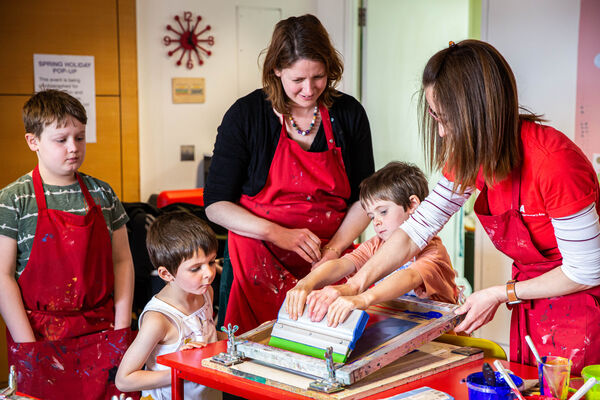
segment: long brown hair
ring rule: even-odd
[[[322,62],[324,66],[327,79],[327,86],[317,102],[330,108],[337,93],[335,88],[341,79],[343,71],[343,63],[340,55],[333,46],[326,30],[315,16],[307,14],[299,17],[292,17],[278,22],[275,27],[270,44],[266,51],[266,56],[264,61],[262,78],[264,91],[276,111],[282,114],[288,112],[288,99],[284,91],[280,78],[275,75],[275,71],[290,67],[298,60],[303,59]]]
[[[429,59],[423,73],[419,108],[422,120],[421,127],[429,166],[438,169],[444,167],[452,174],[463,191],[466,187],[474,186],[479,170],[482,169],[486,184],[490,185],[503,179],[521,162],[522,154],[520,136],[520,121],[524,119],[535,121],[542,121],[539,116],[531,114],[520,115],[516,82],[512,70],[501,54],[490,44],[476,40],[464,40],[438,52]],[[438,108],[439,116],[447,134],[442,139],[438,134],[438,123],[428,112],[428,104],[425,97],[425,91],[428,87],[432,89],[433,98]]]

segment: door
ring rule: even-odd
[[[372,131],[376,168],[380,168],[390,161],[397,160],[415,163],[428,175],[431,187],[436,184],[439,174],[426,170],[422,142],[419,136],[417,107],[422,71],[428,59],[436,52],[448,45],[449,39],[456,42],[469,37],[471,0],[432,0],[424,1],[402,0],[365,0],[366,14],[366,25],[363,31],[363,49],[362,102],[368,113]],[[463,273],[464,230],[461,213],[453,217],[440,234],[460,278],[456,281],[470,292],[470,286]]]

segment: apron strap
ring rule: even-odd
[[[319,109],[321,115],[323,124],[326,138],[327,145],[329,150],[333,149],[336,145],[333,133],[330,116],[328,112],[327,108],[320,104]]]
[[[89,209],[93,208],[96,204],[88,190],[81,176],[78,172],[76,172],[76,176],[81,189],[84,196]]]
[[[43,211],[47,209],[47,204],[43,188],[43,184],[39,170],[39,166],[36,166],[32,172],[32,177],[37,206],[39,211]],[[79,173],[76,172],[75,174],[89,209],[95,206],[96,204],[88,190]]]
[[[322,105],[319,105],[319,110],[321,114],[321,117],[324,129],[328,150],[335,149],[336,145],[333,133],[330,116],[327,108]],[[285,126],[284,116],[282,115],[280,119],[282,126],[281,135],[280,133],[281,138],[287,137],[287,132]]]
[[[36,166],[32,172],[32,178],[34,187],[34,191],[37,205],[38,209],[38,213],[47,209],[47,205],[44,192],[43,190],[43,186],[41,178],[39,171],[39,166]]]
[[[520,196],[521,178],[521,166],[519,165],[513,169],[511,174],[512,188],[512,198],[511,209],[515,209],[515,210],[519,211]]]

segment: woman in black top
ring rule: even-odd
[[[334,89],[344,70],[339,55],[332,46],[327,33],[316,17],[307,15],[285,19],[276,25],[263,68],[263,87],[238,100],[227,112],[219,129],[204,196],[207,217],[230,230],[228,244],[234,276],[225,322],[239,325],[242,332],[253,328],[265,320],[274,319],[288,289],[313,268],[326,260],[339,257],[368,224],[368,219],[357,201],[359,183],[374,171],[370,129],[365,111],[357,100]]]

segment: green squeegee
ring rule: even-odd
[[[354,310],[343,323],[334,328],[328,327],[326,318],[318,322],[311,321],[306,310],[303,315],[295,321],[290,318],[283,305],[278,314],[278,318],[272,329],[269,345],[275,347],[301,354],[324,359],[324,354],[327,347],[333,347],[333,361],[337,363],[345,363],[354,347],[356,342],[363,332],[369,317],[365,311],[359,310]]]

